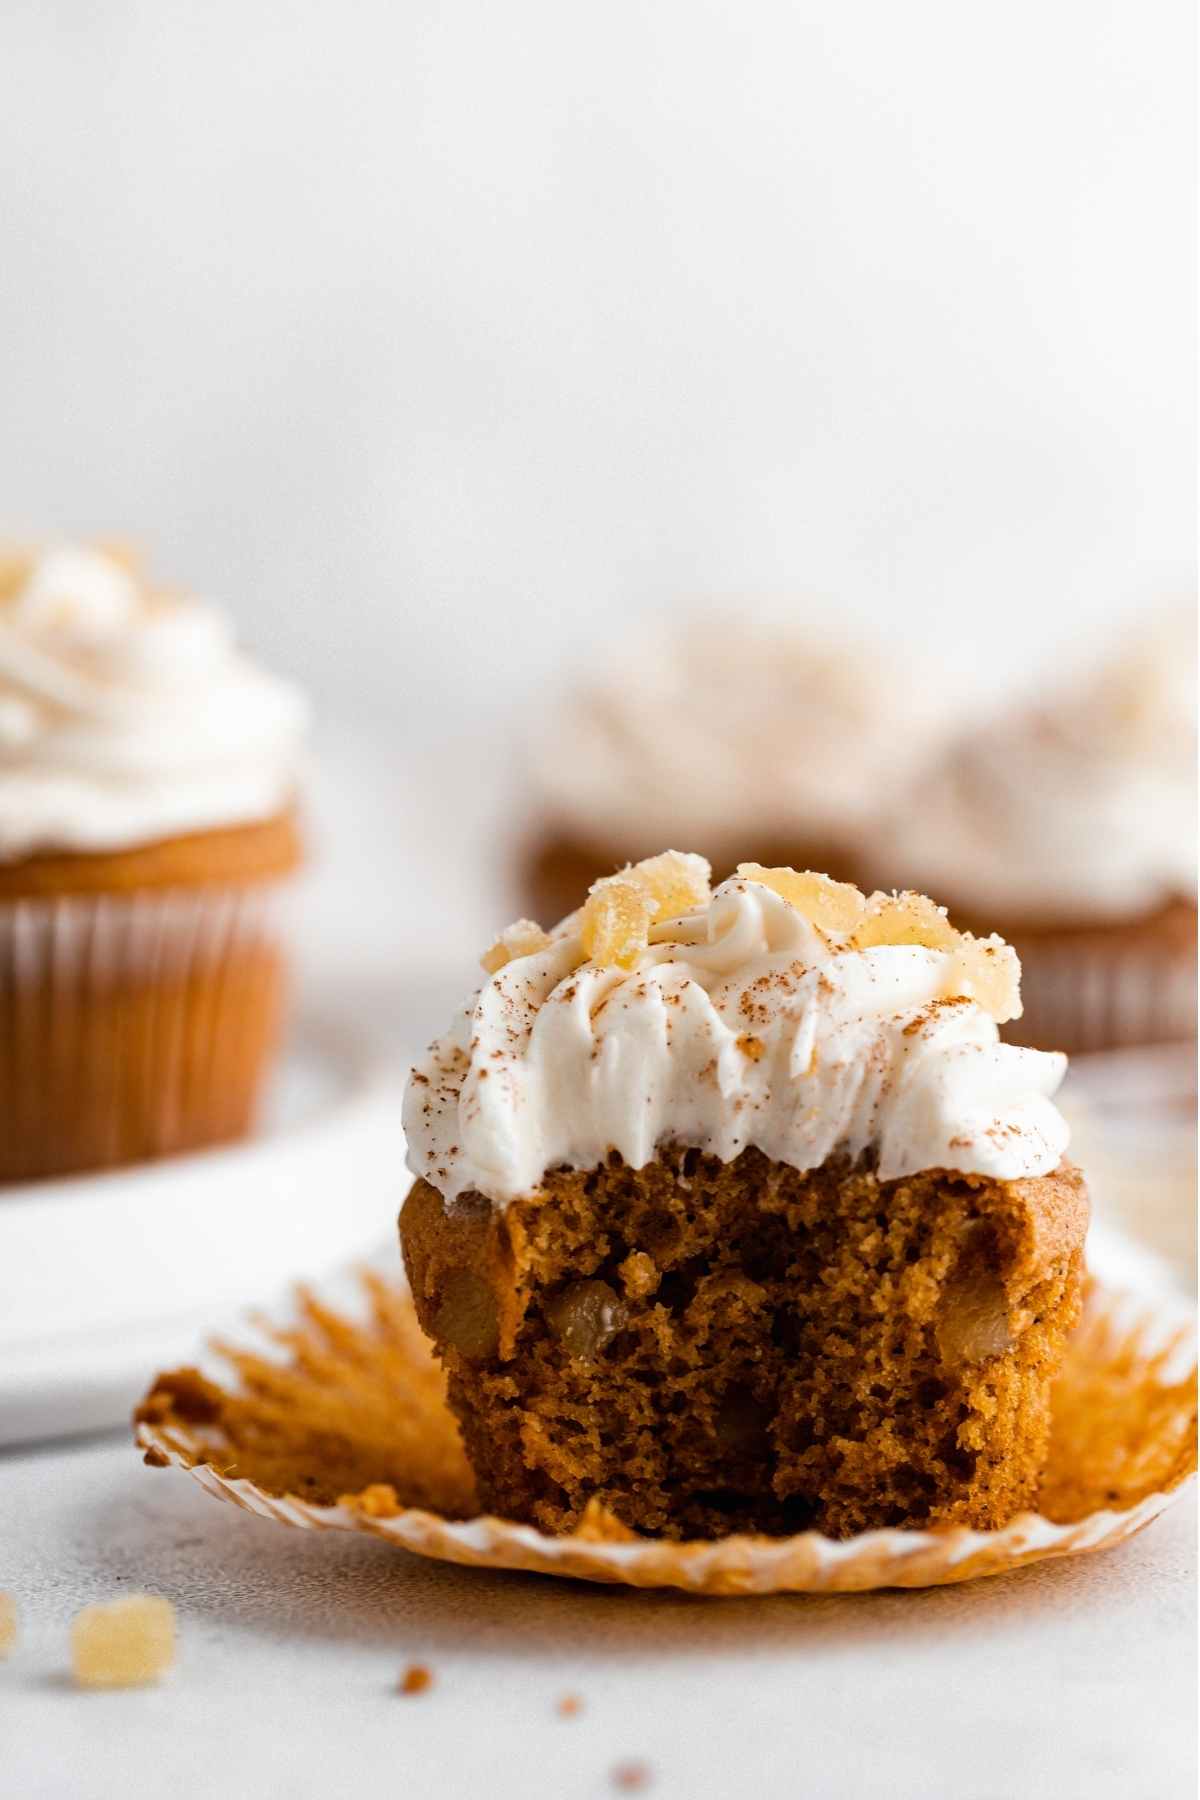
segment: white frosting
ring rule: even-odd
[[[1121,919],[1155,909],[1171,896],[1194,894],[1196,886],[1195,624],[1182,614],[1145,625],[1123,653],[1075,694],[994,722],[955,747],[914,789],[909,805],[881,826],[875,846],[880,862],[906,884],[943,895],[955,906],[1004,919]]]
[[[509,963],[485,983],[414,1072],[404,1102],[410,1166],[448,1199],[474,1189],[500,1204],[536,1190],[547,1169],[596,1167],[614,1149],[635,1169],[647,1163],[662,1143],[675,1140],[731,1160],[749,1145],[803,1172],[840,1153],[854,1160],[872,1152],[882,1181],[933,1167],[1006,1179],[1042,1174],[1056,1167],[1068,1141],[1067,1125],[1050,1099],[1065,1073],[1065,1057],[1000,1043],[994,1020],[973,1001],[949,997],[950,956],[911,945],[845,950],[769,888],[737,877],[718,888],[707,908],[654,928],[650,946],[631,970],[582,962],[576,915],[564,922],[548,950]]]
[[[800,626],[770,626],[743,615],[675,621],[656,636],[642,633],[639,650],[551,715],[530,763],[542,813],[578,837],[640,856],[663,842],[692,841],[713,855],[780,838],[842,842],[900,792],[904,780],[950,728],[951,685],[937,680],[897,682],[893,668],[861,647],[823,644]]]
[[[36,555],[19,582],[0,598],[0,861],[52,850],[93,851],[123,849],[179,834],[264,820],[286,807],[295,789],[307,708],[292,685],[256,669],[236,651],[228,623],[218,610],[202,602],[149,591],[118,559],[97,549],[62,547]]]

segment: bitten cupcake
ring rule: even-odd
[[[7,1182],[123,1164],[230,1139],[248,1129],[279,1029],[285,982],[282,909],[288,883],[302,859],[294,805],[307,707],[293,686],[258,670],[236,651],[226,619],[211,605],[154,587],[128,555],[101,547],[66,545],[6,552],[0,564],[0,1179]]]
[[[597,1505],[634,1530],[675,1538],[816,1528],[839,1538],[876,1527],[999,1526],[1036,1502],[1048,1446],[1050,1390],[1080,1303],[1088,1199],[1053,1098],[1066,1058],[1000,1043],[997,1025],[1020,1012],[1017,957],[1001,940],[960,935],[937,905],[915,894],[872,896],[821,876],[746,864],[712,893],[703,859],[668,852],[595,885],[583,908],[549,935],[523,921],[485,957],[488,980],[412,1074],[404,1116],[416,1182],[401,1214],[401,1239],[418,1315],[448,1371],[448,1391],[486,1509],[560,1533]]]
[[[1151,621],[1086,682],[983,726],[944,754],[915,784],[905,804],[879,823],[878,842],[895,880],[939,893],[955,920],[974,927],[985,918],[1016,946],[1026,972],[1026,1014],[1011,1033],[1023,1042],[1078,1052],[1194,1038],[1196,1027],[1196,834],[1195,621],[1183,614]]]
[[[558,918],[574,907],[593,880],[652,853],[672,838],[693,843],[721,878],[740,858],[824,869],[874,886],[873,823],[905,793],[906,783],[951,728],[954,690],[946,681],[897,679],[895,668],[864,645],[824,640],[802,620],[775,624],[745,614],[678,619],[639,643],[637,657],[621,657],[547,715],[530,761],[530,825],[520,883],[523,901],[538,918]]]

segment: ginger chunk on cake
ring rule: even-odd
[[[480,959],[481,967],[489,974],[495,973],[512,961],[538,953],[550,947],[552,940],[535,921],[521,919],[508,926]]]
[[[853,931],[866,910],[866,901],[858,888],[812,871],[797,872],[789,868],[768,868],[756,863],[740,863],[737,869],[737,876],[767,887],[776,893],[823,931],[844,934]]]
[[[668,850],[594,883],[583,908],[581,928],[584,955],[597,964],[631,968],[648,944],[651,926],[690,912],[707,903],[710,897],[710,867],[703,857]]]

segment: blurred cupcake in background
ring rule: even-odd
[[[1037,705],[1012,712],[962,739],[926,770],[878,843],[895,882],[942,895],[955,922],[968,928],[985,916],[1019,950],[1025,1013],[1005,1034],[1019,1041],[1074,1053],[1190,1038],[1196,1030],[1196,647],[1194,617],[1182,611],[1150,620],[1091,677]]]
[[[640,634],[637,655],[617,659],[548,716],[531,751],[532,820],[524,873],[524,902],[539,921],[554,922],[575,907],[593,879],[675,844],[703,853],[719,881],[741,860],[819,870],[868,887],[875,885],[873,820],[901,797],[915,770],[949,731],[947,685],[898,678],[886,661],[861,646],[830,643],[798,622],[784,626],[733,616],[675,621],[649,641]]]
[[[11,1181],[113,1166],[230,1139],[247,1130],[278,1035],[284,994],[283,895],[302,858],[294,805],[307,707],[293,686],[255,668],[238,653],[223,615],[206,603],[152,586],[130,555],[102,546],[7,550],[0,559],[0,1180]]]

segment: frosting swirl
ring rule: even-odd
[[[0,860],[15,860],[41,851],[117,851],[185,833],[264,820],[286,807],[294,793],[308,709],[293,685],[259,670],[238,653],[225,615],[207,603],[151,589],[121,557],[98,548],[63,546],[12,558],[0,573]]]
[[[1068,1140],[1067,1126],[1051,1100],[1065,1072],[1066,1057],[1003,1044],[990,1014],[955,989],[950,954],[914,944],[887,944],[856,951],[815,925],[771,888],[740,876],[724,883],[698,911],[650,928],[650,942],[628,969],[583,961],[578,914],[563,922],[545,949],[511,960],[490,977],[414,1071],[404,1100],[409,1166],[450,1200],[471,1189],[500,1204],[535,1191],[548,1168],[596,1166],[614,1149],[634,1168],[643,1167],[663,1141],[679,1141],[731,1160],[749,1145],[803,1172],[841,1153],[854,1160],[872,1154],[881,1181],[936,1167],[1009,1179],[1046,1173],[1057,1165]]]

